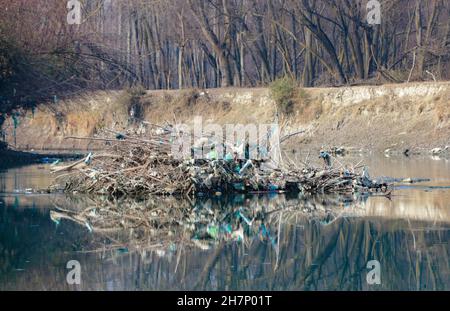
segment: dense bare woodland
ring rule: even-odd
[[[69,94],[87,89],[114,89],[140,85],[148,89],[203,88],[238,86],[248,87],[265,85],[276,79],[287,75],[297,79],[302,86],[342,85],[365,83],[402,82],[420,80],[444,80],[449,78],[450,38],[450,2],[443,0],[381,0],[381,25],[370,25],[367,21],[367,0],[174,0],[82,0],[82,24],[70,26],[67,21],[67,1],[55,0],[0,0],[0,91],[3,99],[2,110],[17,102],[28,103],[40,98],[53,97],[55,92]]]

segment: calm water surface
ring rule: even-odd
[[[51,182],[47,166],[32,166],[0,172],[0,290],[405,290],[450,290],[450,160],[434,158],[377,157],[368,158],[338,159],[343,162],[358,163],[361,159],[369,166],[372,176],[388,176],[398,178],[431,178],[429,182],[414,184],[399,184],[390,201],[384,197],[354,198],[352,203],[345,197],[323,196],[305,199],[281,196],[235,197],[228,200],[202,200],[196,203],[199,210],[227,206],[235,208],[259,209],[269,213],[264,230],[247,225],[243,239],[210,243],[201,247],[186,247],[180,242],[161,249],[144,247],[130,251],[126,240],[121,248],[98,251],[99,239],[86,228],[65,220],[57,225],[48,216],[56,199],[60,205],[66,198],[61,195],[30,194],[28,190],[46,188]],[[66,262],[74,259],[80,262],[82,270],[82,283],[76,287],[66,283]],[[369,260],[379,260],[381,267],[381,285],[369,285],[366,280]],[[303,211],[312,208],[319,212],[312,215]]]

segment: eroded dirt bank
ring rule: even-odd
[[[287,148],[318,149],[322,147],[345,147],[350,150],[365,150],[402,152],[407,149],[423,153],[435,148],[444,148],[450,144],[450,81],[440,83],[418,83],[377,86],[363,86],[340,88],[320,88],[302,89],[294,98],[293,114],[289,116],[279,115],[278,120],[286,133],[305,130],[304,134],[291,138],[286,144]],[[91,137],[104,127],[121,131],[133,126],[130,117],[130,110],[134,111],[135,116],[152,123],[192,122],[194,116],[202,116],[204,124],[212,122],[222,124],[273,123],[276,119],[276,104],[271,98],[269,88],[256,88],[254,89],[226,89],[167,91],[149,91],[144,94],[133,95],[125,91],[99,92],[81,95],[55,104],[41,104],[33,111],[22,111],[18,118],[19,122],[14,140],[14,123],[11,117],[6,120],[4,126],[9,144],[24,150],[87,149],[102,148],[102,143],[79,140],[68,140],[63,138],[70,136]]]

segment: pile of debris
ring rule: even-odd
[[[90,153],[86,158],[65,167],[54,167],[53,172],[59,174],[57,180],[64,180],[64,191],[108,196],[115,198],[123,197],[138,198],[146,198],[150,195],[183,195],[189,197],[212,194],[217,195],[236,193],[266,193],[270,192],[285,193],[350,193],[389,192],[388,185],[384,183],[378,183],[370,178],[364,166],[343,166],[334,168],[326,162],[323,168],[315,167],[305,164],[301,168],[294,164],[274,165],[271,161],[256,159],[242,159],[236,154],[228,154],[222,159],[209,158],[183,160],[173,156],[171,145],[175,134],[172,127],[168,126],[144,135],[118,133],[107,131],[115,135],[112,139],[107,136],[82,138],[78,137],[70,137],[74,139],[84,139],[105,141],[109,146],[107,151],[97,154]]]

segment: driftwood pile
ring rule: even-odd
[[[183,160],[171,156],[171,144],[174,134],[169,126],[164,128],[160,127],[145,135],[125,134],[107,131],[116,136],[109,138],[87,137],[89,138],[71,137],[73,139],[84,139],[104,141],[109,147],[107,151],[96,154],[89,154],[86,158],[67,166],[54,168],[53,172],[58,174],[57,180],[64,182],[65,191],[71,193],[75,192],[88,194],[103,195],[114,198],[124,197],[135,198],[146,198],[150,195],[181,195],[189,197],[212,194],[217,195],[236,193],[262,193],[266,192],[291,193],[351,193],[388,192],[388,185],[371,180],[363,166],[333,168],[326,165],[322,168],[305,165],[301,168],[296,165],[273,165],[270,161],[254,160],[239,160],[237,156],[220,160],[209,159]]]

